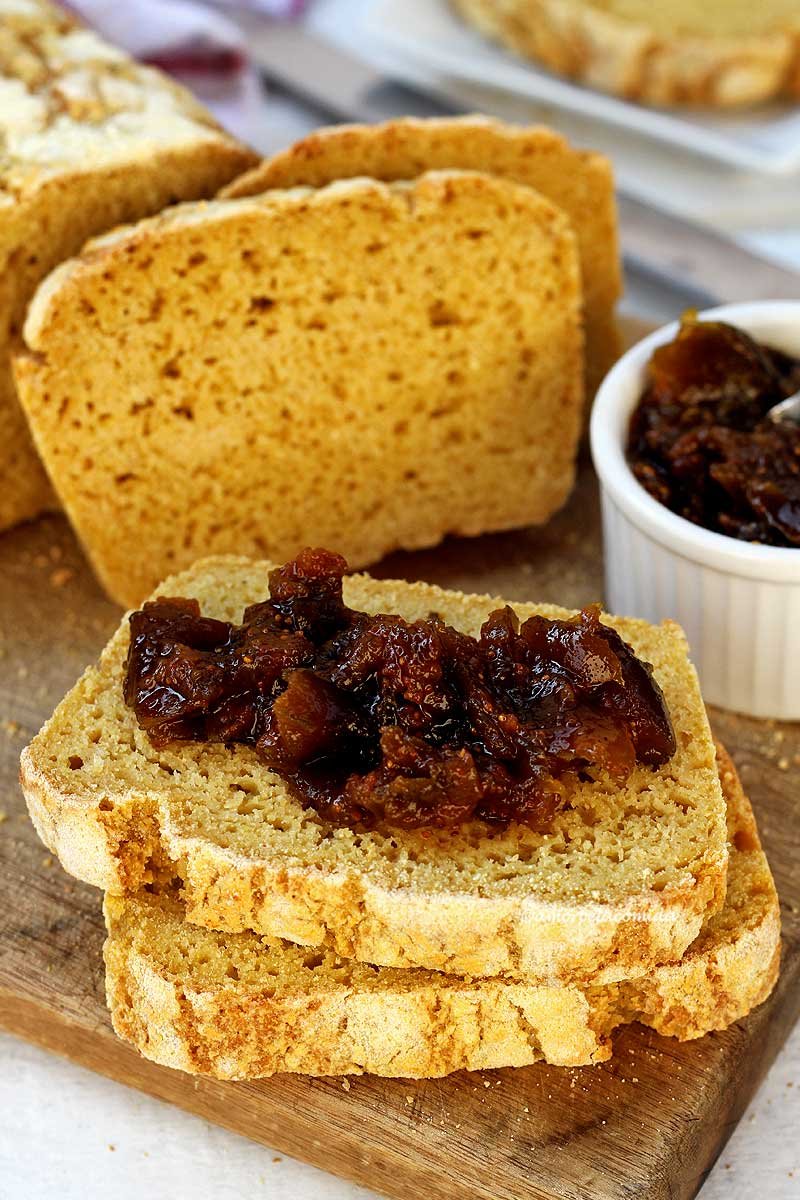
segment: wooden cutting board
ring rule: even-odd
[[[0,850],[0,1025],[63,1056],[398,1200],[649,1200],[693,1197],[800,1011],[800,729],[713,713],[713,725],[737,763],[754,806],[782,899],[785,951],[781,978],[771,1001],[727,1031],[684,1046],[636,1026],[618,1035],[614,1060],[600,1067],[572,1070],[544,1066],[469,1074],[425,1082],[283,1076],[250,1085],[199,1080],[149,1064],[114,1037],[104,1004],[99,893],[67,877],[38,842],[25,814],[17,782],[18,752],[112,632],[120,616],[96,586],[62,517],[50,517],[0,538]],[[569,508],[545,529],[446,544],[428,553],[394,556],[379,572],[523,599],[540,599],[576,606],[602,596],[599,517],[595,480],[586,464]]]

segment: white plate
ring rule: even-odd
[[[778,103],[745,113],[688,113],[644,107],[563,80],[494,45],[463,23],[444,0],[381,0],[369,10],[368,31],[398,53],[446,77],[471,81],[548,104],[639,133],[736,167],[779,174],[800,170],[800,106]]]

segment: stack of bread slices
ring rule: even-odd
[[[619,353],[614,311],[620,283],[613,182],[609,163],[543,128],[524,129],[474,117],[323,130],[245,174],[215,201],[180,205],[94,240],[43,280],[30,306],[14,368],[17,388],[38,452],[104,587],[121,604],[138,604],[164,576],[208,554],[241,553],[284,561],[310,542],[343,553],[354,567],[367,565],[394,549],[432,546],[448,534],[469,535],[542,523],[563,505],[572,488],[585,401]]]
[[[106,590],[122,604],[137,605],[167,575],[156,594],[197,599],[204,615],[234,621],[268,593],[268,570],[312,541],[364,565],[392,549],[547,521],[570,494],[587,395],[618,353],[614,311],[620,280],[610,165],[544,129],[516,129],[477,117],[324,130],[259,166],[181,92],[76,27],[43,0],[0,0],[0,134],[5,152],[0,172],[0,527],[38,511],[50,498],[32,443]],[[297,797],[248,745],[175,742],[156,748],[123,699],[128,621],[22,755],[21,778],[36,830],[70,873],[105,890],[107,995],[116,1030],[155,1062],[228,1079],[286,1071],[423,1076],[538,1061],[576,1065],[608,1058],[614,1028],[636,1020],[683,1039],[726,1026],[768,995],[779,966],[778,902],[747,800],[723,748],[715,747],[681,630],[609,618],[662,687],[678,747],[662,768],[636,767],[623,787],[599,770],[574,780],[547,830],[470,821],[453,829],[335,827]],[[499,601],[358,575],[345,579],[345,600],[352,608],[415,620],[433,613],[473,636]],[[514,605],[519,616],[568,617],[550,606]]]
[[[456,1071],[533,1063],[592,1064],[610,1057],[614,1028],[639,1020],[663,1034],[688,1040],[728,1025],[766,998],[777,976],[780,932],[777,898],[750,807],[724,748],[715,746],[683,635],[676,625],[604,617],[654,671],[675,728],[677,750],[664,767],[637,767],[622,787],[600,772],[569,785],[568,801],[544,833],[519,824],[493,828],[477,820],[450,830],[334,827],[307,806],[245,745],[176,742],[156,749],[122,698],[129,633],[127,621],[22,755],[21,776],[31,815],[43,841],[72,874],[105,890],[107,995],[116,1031],[157,1063],[222,1078],[249,1078],[283,1071],[425,1077]],[[345,602],[353,608],[417,619],[436,611],[446,623],[474,635],[498,600],[354,574],[345,578]],[[245,607],[266,597],[270,565],[239,558],[208,559],[164,583],[157,594],[196,598],[204,615],[239,622]],[[551,606],[516,604],[518,617],[569,615]]]

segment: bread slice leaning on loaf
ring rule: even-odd
[[[30,354],[16,359],[17,384],[40,452],[102,583],[120,603],[136,604],[167,574],[205,553],[242,552],[284,560],[311,542],[342,552],[353,565],[364,565],[393,549],[433,545],[449,532],[467,535],[546,521],[571,492],[582,407],[581,283],[574,236],[563,213],[529,189],[475,173],[439,172],[404,185],[354,179],[317,191],[297,189],[254,198],[180,207],[91,243],[81,257],[59,267],[39,289],[24,328]]]
[[[221,194],[233,197],[252,195],[272,189],[305,185],[319,188],[337,179],[366,176],[386,181],[412,179],[428,170],[453,168],[477,170],[532,187],[565,212],[575,232],[580,256],[586,330],[586,395],[592,396],[621,351],[614,310],[622,288],[613,175],[610,162],[602,155],[573,148],[564,137],[545,127],[518,127],[477,115],[461,117],[424,119],[406,118],[375,125],[342,125],[318,130],[231,182]]]
[[[636,1021],[685,1041],[728,1026],[766,998],[778,974],[781,923],[777,895],[749,805],[727,754],[719,747],[719,769],[727,805],[728,835],[732,845],[725,907],[707,922],[680,962],[656,967],[642,979],[603,986],[546,986],[495,979],[466,979],[419,970],[379,969],[337,957],[333,951],[308,950],[248,933],[222,935],[187,924],[180,901],[170,893],[106,897],[106,989],[115,1031],[153,1061],[196,1074],[243,1080],[285,1071],[322,1075],[368,1072],[384,1076],[435,1077],[455,1071],[526,1065],[541,1059],[557,1065],[578,1066],[607,1060],[612,1053],[611,1034],[618,1026]]]
[[[724,898],[727,859],[725,813],[709,725],[682,632],[671,622],[655,627],[638,620],[608,618],[639,656],[652,664],[676,729],[677,753],[659,770],[638,766],[622,789],[605,776],[571,786],[566,807],[545,834],[515,823],[502,830],[477,821],[454,830],[375,829],[369,832],[332,827],[293,795],[247,746],[180,743],[156,750],[123,700],[122,685],[129,635],[127,621],[22,755],[21,777],[31,816],[44,842],[70,873],[112,892],[137,891],[163,866],[181,877],[189,921],[228,932],[248,929],[311,946],[328,946],[345,957],[391,966],[416,966],[478,976],[506,974],[540,980],[617,979],[646,972],[657,963],[679,958]],[[445,622],[474,636],[500,600],[356,574],[344,579],[344,601],[355,609],[419,619],[437,612]],[[230,558],[204,561],[156,589],[159,595],[194,597],[208,616],[240,621],[244,607],[267,597],[270,564]],[[513,604],[519,617],[573,615],[551,605]]]
[[[781,97],[797,98],[800,94],[800,12],[796,0],[762,0],[757,5],[723,0],[661,0],[658,4],[648,0],[450,0],[455,9],[482,32],[520,54],[589,86],[646,104],[726,108],[750,105]]]
[[[57,263],[78,252],[87,239],[122,222],[145,217],[176,201],[207,197],[257,160],[256,155],[223,132],[188,92],[157,71],[143,66],[80,25],[61,8],[41,0],[0,0],[0,337],[0,530],[58,505],[32,442],[15,393],[10,352],[19,339],[27,306],[39,282]]]

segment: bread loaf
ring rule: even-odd
[[[257,194],[270,189],[302,185],[320,187],[335,180],[364,175],[387,181],[412,179],[427,170],[455,168],[483,171],[533,188],[564,211],[575,232],[580,256],[586,330],[586,389],[590,397],[621,352],[614,310],[622,288],[613,177],[610,162],[599,154],[574,149],[562,136],[544,127],[517,127],[476,115],[459,118],[401,119],[373,126],[344,125],[318,130],[233,181],[222,194],[234,197]]]
[[[641,0],[451,0],[456,10],[484,33],[556,72],[624,98],[656,105],[681,105],[726,108],[755,104],[778,97],[797,98],[800,93],[800,14],[796,0],[766,0],[756,5],[740,0],[709,0],[701,5],[693,0],[663,0],[659,4]]]
[[[749,806],[727,754],[720,748],[720,772],[727,803],[731,852],[725,908],[708,922],[680,962],[655,967],[640,980],[600,986],[542,986],[495,979],[466,979],[419,970],[378,969],[337,957],[333,951],[310,950],[245,933],[224,935],[187,924],[179,900],[169,893],[105,897],[107,995],[116,1032],[151,1060],[196,1074],[243,1079],[290,1071],[319,1075],[369,1072],[387,1076],[434,1077],[454,1071],[525,1065],[541,1059],[559,1065],[593,1064],[611,1057],[611,1034],[617,1026],[637,1020],[664,1034],[687,1040],[735,1022],[768,996],[778,972],[780,937],[779,902]]]
[[[676,754],[659,770],[638,766],[622,789],[604,775],[570,785],[565,806],[545,834],[514,823],[505,829],[474,822],[454,830],[334,828],[300,802],[248,746],[179,742],[157,750],[123,701],[122,682],[130,632],[125,621],[96,666],[90,669],[22,755],[22,783],[34,823],[47,847],[78,877],[112,892],[139,891],[163,868],[181,877],[189,921],[230,932],[248,929],[307,945],[329,947],[342,956],[390,966],[416,966],[478,976],[509,975],[549,982],[591,978],[608,981],[642,973],[659,963],[679,958],[724,897],[727,858],[724,807],[709,726],[683,636],[677,625],[609,618],[639,656],[653,665],[678,737]],[[361,611],[400,614],[410,621],[437,612],[446,623],[473,635],[501,600],[357,575],[345,578],[344,602]],[[244,607],[267,596],[269,564],[222,558],[208,561],[162,584],[159,595],[196,597],[205,615],[239,621]],[[517,615],[567,616],[563,609],[515,603]]]
[[[363,565],[394,549],[433,545],[448,533],[468,535],[545,521],[562,505],[572,487],[582,408],[580,286],[574,236],[563,213],[529,189],[474,173],[440,172],[405,185],[353,179],[316,191],[297,189],[254,198],[184,206],[98,240],[43,282],[29,311],[24,334],[31,353],[17,358],[17,383],[39,450],[103,584],[120,603],[136,604],[168,573],[210,552],[242,552],[284,560],[311,542],[341,551],[353,565]]]
[[[75,22],[64,10],[42,0],[0,0],[0,530],[57,504],[34,448],[14,392],[10,353],[19,338],[26,308],[38,283],[59,262],[77,252],[88,237],[153,212],[174,201],[213,195],[220,186],[256,161],[255,155],[222,132],[190,94],[155,70],[143,67]]]

